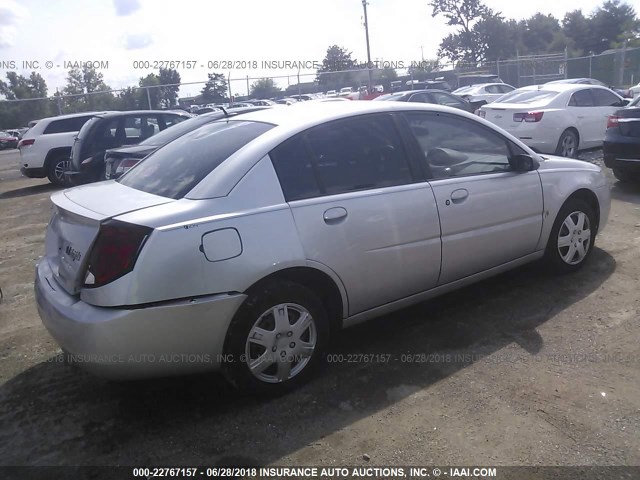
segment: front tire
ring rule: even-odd
[[[304,286],[287,281],[275,281],[252,292],[233,318],[225,340],[223,372],[227,379],[237,388],[254,392],[277,395],[293,389],[308,380],[321,361],[329,336],[328,319],[326,311],[317,295]]]
[[[57,186],[68,186],[68,184],[64,174],[65,171],[69,170],[71,165],[71,161],[68,155],[61,154],[56,156],[49,162],[47,170],[47,177],[51,183]]]
[[[567,128],[562,134],[559,140],[555,153],[556,155],[571,158],[576,158],[578,151],[578,147],[579,141],[577,133],[573,130]]]
[[[594,210],[588,203],[581,199],[568,199],[559,212],[551,231],[545,254],[545,261],[553,270],[559,273],[569,273],[579,270],[585,264],[592,252],[597,231],[597,222]]]

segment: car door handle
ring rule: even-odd
[[[335,224],[340,222],[347,217],[347,210],[342,207],[336,207],[328,209],[324,212],[323,217],[325,223],[330,225]]]
[[[586,117],[584,116],[578,115],[577,118],[579,119],[583,119]]]
[[[458,190],[454,190],[451,194],[451,201],[454,203],[460,203],[464,202],[467,198],[469,194],[468,190],[464,189],[456,189]]]

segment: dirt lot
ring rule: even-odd
[[[116,384],[98,379],[58,362],[58,349],[41,324],[34,303],[32,288],[34,262],[43,251],[43,237],[50,210],[49,194],[54,190],[45,180],[20,179],[15,152],[0,152],[0,286],[5,296],[0,311],[0,462],[5,465],[274,464],[285,465],[640,465],[640,198],[640,189],[611,182],[614,201],[609,224],[599,239],[590,263],[577,276],[551,277],[535,264],[346,331],[333,342],[332,354],[384,353],[392,355],[389,363],[344,362],[328,363],[318,377],[302,389],[280,399],[262,400],[236,394],[216,375]],[[430,355],[422,361],[406,362],[405,354]],[[599,152],[590,152],[585,158],[598,162]]]

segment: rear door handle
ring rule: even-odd
[[[454,203],[461,203],[465,201],[468,197],[469,193],[468,190],[464,189],[456,189],[458,190],[454,190],[451,194],[451,201]]]
[[[340,222],[347,217],[347,210],[342,207],[336,207],[328,209],[324,212],[323,217],[325,223],[330,225],[335,224]]]

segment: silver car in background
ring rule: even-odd
[[[115,379],[177,374],[220,369],[237,387],[270,392],[291,388],[308,378],[319,361],[332,332],[424,300],[540,258],[564,273],[576,270],[586,262],[609,214],[609,187],[599,167],[581,161],[539,156],[511,135],[472,114],[442,106],[394,102],[328,102],[297,109],[270,109],[208,123],[157,150],[119,179],[83,186],[52,194],[54,210],[46,235],[46,254],[37,264],[35,286],[38,309],[44,324],[71,359],[92,372]]]

